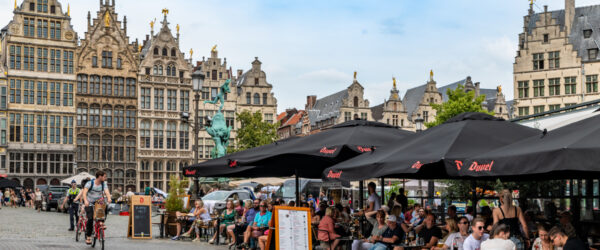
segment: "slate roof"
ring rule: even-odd
[[[376,121],[380,121],[383,117],[383,108],[384,104],[383,103],[381,104],[370,108],[371,110],[372,118]]]
[[[340,114],[339,110],[342,105],[342,100],[348,97],[348,92],[345,88],[344,90],[322,98],[317,100],[312,108],[307,111],[311,125],[311,126],[316,125],[316,122],[328,119],[334,117],[338,117]]]
[[[403,103],[408,115],[408,119],[412,121],[412,116],[413,114],[417,109],[424,95],[426,88],[426,84],[424,84],[407,90],[405,94],[403,99]]]
[[[598,58],[588,58],[588,49],[596,49],[600,48],[600,31],[598,27],[600,23],[600,5],[595,5],[589,6],[575,8],[575,13],[571,29],[571,34],[569,34],[569,41],[573,46],[574,50],[577,51],[579,57],[581,57],[583,61],[595,60]],[[557,10],[555,11],[551,11],[552,18],[555,19],[560,26],[561,31],[564,30],[565,22],[565,10]],[[528,26],[528,33],[532,35],[532,30],[536,27],[536,23],[540,18],[542,13],[535,13],[529,21]],[[592,34],[590,38],[584,38],[583,31],[588,29],[592,29]]]

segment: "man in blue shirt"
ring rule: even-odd
[[[266,201],[262,201],[261,203],[260,201],[259,213],[255,214],[254,222],[248,226],[249,230],[247,230],[244,234],[244,242],[241,247],[246,249],[249,247],[248,243],[253,231],[264,231],[263,228],[268,227],[269,220],[271,219],[271,212],[267,211],[267,203]]]

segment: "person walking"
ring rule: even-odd
[[[501,205],[493,210],[493,217],[494,225],[499,224],[497,223],[506,224],[510,229],[510,240],[514,242],[517,250],[522,250],[528,247],[529,241],[527,224],[524,218],[523,213],[520,208],[513,205],[513,201],[512,194],[509,190],[505,189],[500,192],[500,201]],[[521,226],[523,232],[521,234]]]
[[[86,244],[91,245],[91,238],[94,220],[94,204],[99,200],[105,196],[106,200],[105,205],[111,203],[111,195],[106,183],[107,175],[104,171],[101,170],[95,173],[96,178],[91,180],[87,182],[83,190],[83,194],[82,194],[84,202],[85,210],[87,218],[86,229]]]
[[[79,194],[81,192],[79,188],[77,188],[77,184],[75,180],[72,180],[71,184],[71,188],[68,189],[67,194],[67,198],[63,200],[62,206],[64,207],[66,202],[67,203],[70,220],[70,226],[68,230],[69,231],[73,231],[74,229],[74,222],[78,222],[79,218],[77,214],[79,207],[79,203],[75,201],[76,198]]]
[[[38,213],[40,212],[42,207],[43,194],[38,187],[37,189],[36,187],[34,194],[34,202],[35,208],[38,212]]]
[[[26,193],[25,196],[26,194],[25,200],[26,198],[26,206],[30,208],[32,208],[34,207],[33,202],[33,198],[32,200],[33,194],[33,193],[31,189],[29,188],[26,189]]]

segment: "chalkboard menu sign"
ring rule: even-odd
[[[133,196],[131,199],[131,203],[129,219],[128,237],[135,239],[152,239],[151,228],[151,196]]]

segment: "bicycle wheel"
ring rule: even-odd
[[[104,245],[105,241],[104,230],[105,229],[101,228],[99,230],[99,238],[101,249],[102,250],[104,250]]]
[[[97,237],[95,231],[92,236],[92,243],[91,247],[92,247],[94,248],[96,243]]]

